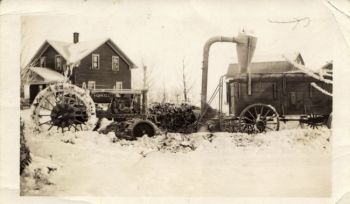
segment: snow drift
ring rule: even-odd
[[[249,135],[241,133],[197,133],[189,135],[170,133],[151,138],[147,137],[142,137],[134,141],[121,140],[116,138],[112,132],[106,135],[91,131],[71,132],[60,133],[54,130],[43,133],[37,132],[27,114],[24,110],[21,115],[26,123],[25,134],[32,158],[32,162],[27,168],[21,177],[21,195],[78,196],[218,196],[274,196],[323,197],[330,196],[331,190],[331,169],[330,130],[326,128],[315,129],[301,128],[286,129],[266,134]]]

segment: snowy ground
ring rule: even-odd
[[[323,128],[314,130],[306,128],[286,127],[278,132],[272,132],[267,134],[249,135],[238,133],[198,133],[190,135],[171,134],[158,136],[154,138],[143,137],[136,141],[115,140],[113,133],[105,135],[90,131],[58,133],[54,131],[43,133],[35,132],[29,117],[29,111],[25,110],[20,114],[26,123],[25,133],[32,157],[32,162],[21,178],[21,195],[80,196],[253,196],[328,197],[331,193],[331,169],[330,130]]]

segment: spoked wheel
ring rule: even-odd
[[[273,106],[264,104],[253,104],[248,106],[241,112],[239,120],[240,128],[241,132],[245,132],[249,134],[270,131],[275,131],[279,130],[279,116],[276,110]]]
[[[63,132],[66,130],[73,130],[77,131],[90,129],[94,124],[96,120],[95,106],[93,101],[89,95],[82,89],[74,85],[66,83],[60,83],[49,86],[38,94],[34,101],[32,106],[33,114],[32,116],[36,125],[43,131],[55,128]]]

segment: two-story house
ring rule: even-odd
[[[33,100],[37,93],[49,83],[60,81],[67,79],[72,83],[80,87],[90,89],[131,89],[131,69],[136,68],[135,64],[128,57],[111,39],[107,39],[79,42],[79,33],[73,33],[73,42],[65,42],[46,40],[39,49],[29,63],[30,70],[38,76],[36,80],[25,84],[24,89],[25,97]]]

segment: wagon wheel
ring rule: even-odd
[[[34,100],[32,107],[32,116],[37,127],[42,131],[54,129],[60,130],[63,132],[66,130],[73,130],[78,131],[92,128],[96,120],[95,107],[94,103],[90,96],[82,89],[74,85],[66,83],[60,83],[49,86],[38,94]]]
[[[241,132],[245,132],[249,134],[270,131],[275,131],[279,130],[279,116],[276,110],[273,106],[264,104],[253,104],[248,106],[241,112],[239,120],[240,128]]]

